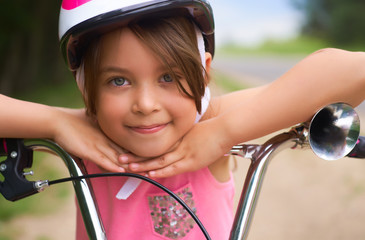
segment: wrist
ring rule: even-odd
[[[53,140],[56,140],[58,136],[60,136],[64,130],[68,125],[72,124],[72,120],[70,120],[70,119],[72,115],[67,111],[66,111],[62,108],[54,107],[50,107],[46,121],[47,121],[48,126],[51,126],[46,131],[47,138],[49,138]]]
[[[235,140],[235,136],[232,132],[232,127],[229,122],[224,116],[225,115],[220,115],[216,117],[211,119],[211,121],[214,121],[214,125],[215,125],[212,129],[217,129],[217,139],[222,155],[226,154],[233,146],[239,143],[239,142]]]

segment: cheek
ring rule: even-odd
[[[179,97],[181,98],[173,99],[169,100],[169,108],[176,119],[179,120],[179,124],[186,127],[191,127],[194,123],[197,113],[197,112],[194,100],[186,97]]]
[[[118,124],[120,120],[126,113],[126,108],[124,103],[120,100],[122,99],[107,95],[105,96],[101,95],[98,102],[96,106],[96,116],[99,124],[102,129],[113,128],[114,124]]]

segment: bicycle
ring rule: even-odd
[[[276,153],[287,148],[306,148],[310,146],[317,155],[327,160],[335,160],[345,156],[361,158],[365,158],[365,137],[359,136],[360,128],[360,120],[354,109],[344,103],[337,103],[324,107],[313,117],[311,121],[294,126],[291,130],[276,135],[261,145],[245,144],[234,146],[228,154],[237,155],[251,160],[244,184],[229,240],[247,239],[255,208],[265,174],[269,163]],[[4,181],[0,183],[0,192],[8,201],[15,201],[42,191],[47,187],[51,185],[68,181],[73,181],[76,196],[90,239],[107,239],[93,196],[93,191],[89,179],[94,177],[117,176],[127,176],[140,178],[161,188],[167,192],[181,204],[198,224],[206,238],[210,239],[209,234],[196,216],[182,200],[169,190],[150,179],[140,175],[125,173],[113,173],[88,175],[81,160],[72,157],[54,142],[44,139],[2,139],[2,145],[0,142],[0,156],[6,156],[6,160],[0,162],[0,172],[4,177]],[[33,151],[42,149],[50,150],[60,157],[66,165],[71,177],[50,181],[46,180],[34,181],[28,181],[24,169],[32,168],[33,158]]]

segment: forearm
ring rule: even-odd
[[[365,53],[353,53],[337,50],[327,50],[312,55],[302,61],[276,81],[262,88],[251,96],[243,98],[242,101],[233,103],[233,107],[221,113],[217,118],[225,132],[226,137],[225,142],[229,145],[247,141],[310,119],[317,110],[328,104],[336,102],[345,102],[353,106],[360,104],[364,100],[365,84]]]
[[[107,171],[116,172],[125,171],[119,165],[118,159],[123,150],[112,142],[103,134],[95,123],[85,115],[85,109],[72,109],[48,106],[9,98],[0,94],[0,137],[5,138],[46,138],[51,139],[60,145],[67,152],[84,160],[91,161]]]
[[[54,122],[57,117],[57,113],[59,111],[54,108],[45,105],[34,103],[18,100],[4,96],[5,95],[0,95],[0,137],[21,138],[53,138],[54,130]]]

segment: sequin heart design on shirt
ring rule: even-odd
[[[194,220],[186,210],[172,197],[168,195],[148,196],[148,202],[150,211],[150,215],[152,219],[155,232],[168,239],[180,239],[186,236],[196,224]],[[192,192],[189,187],[186,187],[176,193],[192,210],[196,214],[195,202],[194,201]]]

